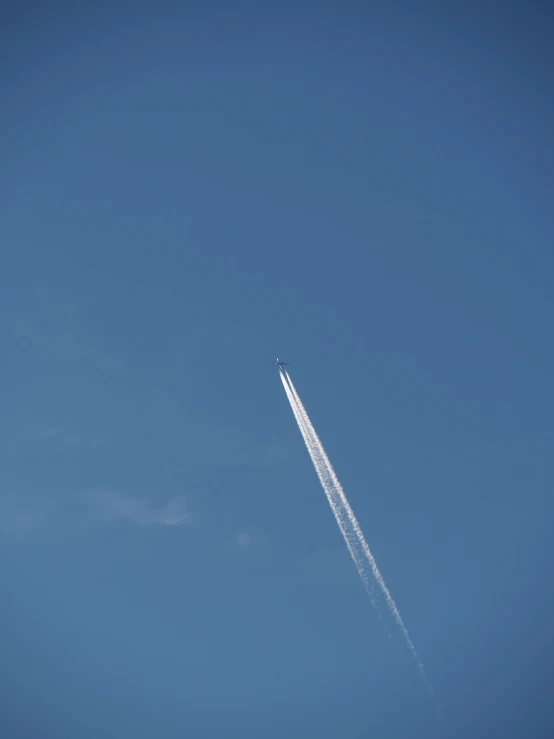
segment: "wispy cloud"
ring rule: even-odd
[[[0,531],[16,533],[25,533],[34,529],[55,526],[79,525],[87,521],[96,524],[107,524],[123,521],[142,526],[153,526],[176,527],[190,524],[192,519],[186,500],[181,496],[173,497],[160,504],[148,498],[128,495],[107,490],[72,496],[63,496],[40,503],[36,501],[32,504],[20,502],[13,496],[6,497],[0,503]]]
[[[90,515],[93,519],[108,521],[127,520],[137,524],[146,525],[179,526],[191,523],[191,516],[184,498],[179,496],[173,498],[161,505],[157,505],[146,499],[137,497],[133,497],[111,492],[100,492],[91,497]]]
[[[39,432],[39,436],[42,438],[54,438],[59,437],[61,433],[59,429],[53,428],[49,428]]]
[[[251,537],[248,533],[244,532],[240,532],[236,537],[236,546],[243,549],[249,547],[252,541]]]

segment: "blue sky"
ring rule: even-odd
[[[2,733],[10,739],[228,737],[550,737],[554,728],[550,685],[554,666],[552,568],[553,411],[554,241],[550,15],[519,2],[452,8],[427,3],[209,4],[96,4],[89,10],[27,4],[6,12],[2,25],[0,187],[2,386],[0,537]],[[291,362],[292,377],[333,462],[437,693],[444,715],[440,720],[400,639],[388,640],[348,557],[271,362],[278,355]]]

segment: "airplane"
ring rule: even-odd
[[[280,370],[283,369],[283,365],[290,366],[290,364],[282,361],[277,358],[274,364],[280,368]]]

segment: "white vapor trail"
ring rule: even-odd
[[[338,500],[321,456],[313,441],[309,428],[300,414],[300,410],[284,375],[280,373],[282,382],[294,415],[313,463],[315,469],[323,488],[340,530],[345,540],[347,547],[368,592],[372,597],[372,583],[368,579],[362,567],[362,563],[359,559],[359,555],[347,529],[348,522]]]
[[[431,690],[422,665],[402,618],[365,539],[363,533],[328,457],[288,373],[282,369],[281,377],[287,396],[320,481],[328,499],[342,534],[362,580],[377,611],[377,600],[374,593],[373,582],[377,583],[396,622],[413,656],[426,683]]]

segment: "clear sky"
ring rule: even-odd
[[[434,4],[430,3],[92,3],[77,11],[72,3],[22,3],[2,11],[0,84],[0,311],[2,403],[0,434],[0,734],[7,739],[282,739],[547,738],[554,733],[553,544],[554,125],[552,19],[537,3]],[[389,640],[360,583],[315,475],[272,362],[277,355],[291,362],[291,375],[319,432],[435,688],[445,719],[439,720],[402,640]]]

